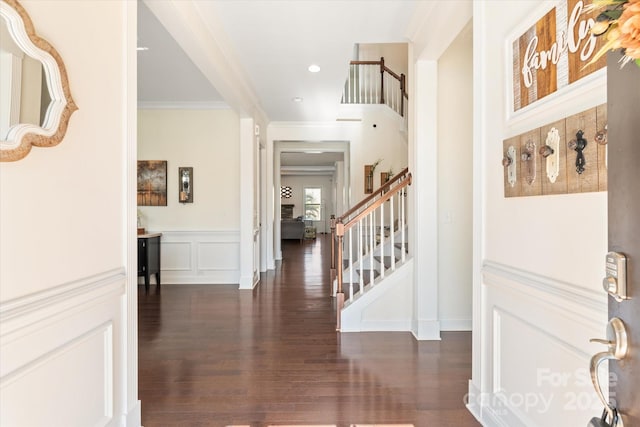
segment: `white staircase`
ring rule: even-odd
[[[365,296],[386,282],[385,289],[389,287],[390,279],[400,270],[406,271],[408,240],[408,228],[405,209],[407,189],[411,182],[411,174],[405,169],[339,218],[332,219],[332,294],[337,298],[337,330],[341,330],[343,312],[358,311],[353,307],[357,304],[364,307]],[[375,292],[379,296],[383,293],[379,290]],[[394,292],[392,287],[389,292]],[[348,329],[353,329],[351,324]]]
[[[355,298],[364,292],[366,287],[370,285],[372,276],[374,284],[381,275],[383,268],[386,275],[393,273],[392,267],[398,268],[405,262],[407,254],[407,244],[404,248],[404,258],[402,245],[400,242],[402,235],[402,230],[395,230],[395,242],[392,247],[391,239],[387,238],[383,244],[377,244],[370,253],[365,253],[360,257],[354,257],[355,261],[350,265],[347,259],[343,260],[344,269],[343,274],[343,286],[348,296],[347,302]],[[333,296],[335,296],[337,289],[337,280],[333,280]],[[404,230],[405,236],[407,231],[407,227],[405,224]]]

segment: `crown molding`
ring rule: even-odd
[[[191,110],[217,110],[232,109],[229,105],[223,101],[138,101],[138,109],[153,109],[151,110],[166,109]]]

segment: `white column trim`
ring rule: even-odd
[[[486,186],[484,169],[486,154],[486,143],[485,139],[486,131],[486,112],[484,103],[486,102],[486,87],[483,83],[486,79],[486,53],[487,46],[483,36],[487,33],[486,4],[482,2],[473,2],[473,73],[474,77],[473,88],[473,136],[473,245],[472,306],[472,330],[474,331],[472,339],[472,376],[469,386],[483,393],[489,392],[490,378],[483,378],[482,372],[488,372],[490,361],[482,356],[487,354],[490,336],[485,323],[483,309],[486,294],[482,274],[484,258],[485,238],[485,196]]]
[[[121,425],[129,427],[141,426],[141,403],[138,397],[138,358],[137,255],[137,51],[137,2],[122,2],[122,9],[125,31],[122,49],[124,57],[122,73],[124,84],[122,98],[124,103],[123,114],[123,138],[125,145],[123,164],[126,174],[124,193],[126,199],[123,204],[126,208],[124,222],[123,239],[126,247],[123,252],[125,257],[123,261],[127,272],[125,294],[122,301],[122,311],[125,317],[122,323],[124,342],[122,348],[124,363],[123,372],[126,377],[123,382],[125,389],[122,398],[123,418]]]
[[[240,118],[240,155],[240,272],[239,289],[253,289],[257,282],[254,281],[254,226],[253,222],[254,214],[254,192],[258,190],[254,188],[254,177],[255,173],[254,162],[255,151],[254,120],[251,118]]]
[[[419,93],[414,104],[414,118],[419,116],[421,120],[413,120],[415,132],[411,140],[414,155],[412,160],[413,180],[411,192],[413,203],[410,207],[413,219],[411,225],[414,232],[413,246],[414,256],[419,262],[415,262],[414,284],[415,288],[413,334],[418,340],[440,339],[440,327],[438,319],[438,228],[437,207],[438,195],[437,134],[438,130],[437,103],[437,61],[422,60],[416,62],[414,75],[415,85],[415,93]]]

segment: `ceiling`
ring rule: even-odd
[[[270,121],[292,122],[301,121],[334,121],[339,118],[341,93],[347,76],[349,62],[354,56],[354,48],[357,43],[394,43],[407,41],[405,36],[412,14],[420,1],[362,0],[182,0],[191,2],[211,37],[231,51],[239,66],[238,73],[246,79],[251,92],[257,97],[257,103]],[[155,15],[158,5],[154,0],[138,1],[138,47],[149,48],[138,52],[138,102],[141,107],[202,107],[207,108],[234,103],[219,94],[225,92],[223,87],[216,89],[196,64],[185,51],[193,55],[193,51],[177,42],[175,26],[169,32],[161,22],[167,23],[167,16],[160,20]],[[281,154],[281,174],[286,175],[332,175],[335,169],[334,162],[344,159],[342,153],[299,153]],[[312,64],[318,65],[321,72],[311,73],[307,68]],[[181,25],[178,31],[198,31]],[[301,98],[303,102],[294,102],[293,98]]]
[[[204,24],[208,26],[211,34],[218,34],[222,31],[260,105],[270,121],[333,121],[338,118],[341,93],[356,43],[375,43],[404,42],[410,19],[419,1],[355,0],[188,0],[193,2]],[[219,103],[223,99],[170,35],[143,2],[139,1],[138,32],[138,45],[150,48],[138,53],[138,91],[140,103]],[[322,69],[317,73],[308,72],[310,64],[317,64]],[[302,102],[293,102],[296,97],[302,98]]]
[[[149,50],[138,51],[138,101],[141,106],[150,105],[165,105],[172,106],[179,105],[214,104],[224,102],[223,98],[210,83],[142,1],[138,1],[138,48],[144,47]]]

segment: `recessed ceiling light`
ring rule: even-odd
[[[320,71],[320,67],[318,66],[319,65],[313,64],[308,67],[309,72],[316,73]]]
[[[148,47],[140,46],[142,47],[137,47],[136,50],[139,51],[145,51],[149,50],[149,47]]]
[[[296,103],[300,103],[303,102],[303,98],[299,97],[296,97],[292,98],[292,101]]]

